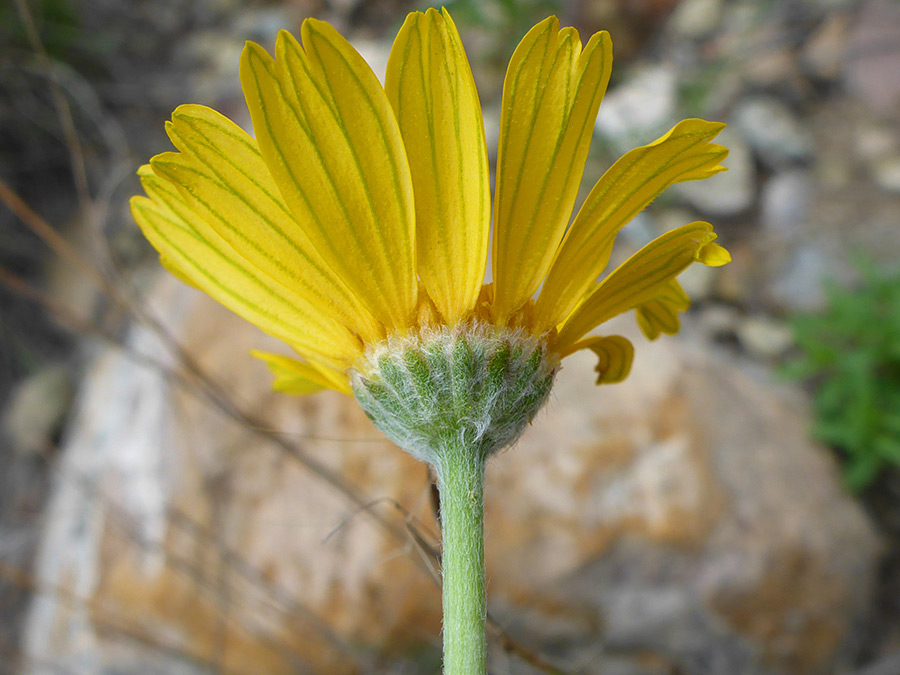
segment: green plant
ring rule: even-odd
[[[785,369],[790,376],[806,380],[813,384],[815,419],[814,432],[818,438],[841,451],[845,458],[845,479],[851,489],[860,490],[866,487],[889,466],[900,466],[900,269],[879,269],[870,262],[862,260],[857,263],[863,282],[854,288],[846,289],[832,283],[827,289],[827,308],[819,314],[798,316],[792,321],[801,355]]]

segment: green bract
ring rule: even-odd
[[[462,445],[483,460],[492,453],[514,442],[544,403],[550,391],[557,361],[549,359],[545,342],[522,332],[476,323],[453,328],[424,331],[409,338],[390,340],[377,346],[350,375],[353,391],[366,413],[386,436],[415,456],[436,466],[441,463],[441,450],[449,444]]]

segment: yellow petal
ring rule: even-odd
[[[323,389],[333,389],[350,396],[352,392],[345,374],[329,368],[319,367],[312,363],[277,354],[254,350],[250,353],[255,357],[265,362],[275,377],[272,387],[274,391],[288,394],[303,395],[317,392]]]
[[[367,342],[383,337],[376,320],[328,267],[314,249],[305,233],[288,211],[253,139],[235,124],[215,111],[202,106],[188,105],[177,108],[166,130],[181,153],[164,153],[153,158],[150,163],[155,173],[168,179],[178,187],[190,208],[206,221],[212,229],[253,266],[335,316]]]
[[[426,13],[414,12],[408,16],[393,45],[385,78],[385,90],[398,120],[408,155],[415,196],[416,234],[419,275],[426,290],[446,322],[452,326],[472,310],[484,279],[490,218],[490,193],[487,152],[480,105],[472,74],[457,31],[448,13],[429,9]]]
[[[722,266],[731,262],[731,256],[727,249],[714,242],[710,242],[699,251],[697,255],[697,261],[707,266],[714,267]]]
[[[583,348],[589,349],[597,355],[599,360],[595,370],[598,374],[596,385],[618,383],[627,378],[633,362],[634,350],[632,343],[627,339],[621,336],[607,336],[605,337],[592,337],[581,341],[570,351],[576,351]]]
[[[242,55],[241,79],[260,149],[286,203],[327,265],[339,276],[380,322],[397,331],[408,329],[416,306],[416,284],[413,193],[408,164],[396,121],[377,78],[356,51],[329,25],[309,18],[302,26],[303,47],[285,31],[279,35],[276,50],[279,60],[276,65],[263,48],[249,42]]]
[[[718,163],[729,153],[725,147],[710,142],[726,125],[690,118],[681,122],[655,142],[631,151],[618,160],[600,179],[590,193],[568,231],[542,289],[536,305],[536,331],[549,330],[565,318],[581,300],[607,265],[615,238],[620,229],[670,185],[679,182],[706,178],[725,169]]]
[[[612,63],[612,46],[608,33],[602,32],[593,35],[582,51],[577,31],[571,28],[558,29],[558,19],[551,17],[536,26],[525,36],[512,57],[504,84],[497,168],[497,189],[494,210],[493,266],[495,289],[495,304],[492,310],[495,322],[502,323],[535,293],[547,272],[569,220],[583,170],[596,114],[608,82]]]
[[[697,221],[664,234],[647,244],[596,285],[583,302],[563,324],[554,342],[556,350],[563,355],[569,354],[579,339],[595,327],[619,314],[630,310],[658,296],[676,276],[692,262],[696,260],[702,249],[716,238],[711,224]]]
[[[159,257],[161,266],[183,283],[192,287],[197,288],[196,284],[192,280],[188,272],[183,269],[173,260],[161,252]]]
[[[636,316],[638,324],[645,336],[650,340],[654,340],[662,334],[676,335],[680,328],[679,312],[686,311],[690,305],[690,300],[677,280],[672,279],[657,296],[643,303],[635,308]]]
[[[341,368],[345,367],[358,357],[362,347],[358,339],[339,322],[301,296],[264,274],[236,252],[192,211],[172,184],[155,175],[147,165],[140,170],[141,181],[150,198],[136,197],[131,200],[132,214],[148,239],[159,252],[166,265],[177,270],[180,276],[230,309],[266,332],[297,346],[309,355]]]

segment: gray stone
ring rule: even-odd
[[[737,107],[732,116],[735,124],[759,158],[768,165],[774,168],[781,168],[789,164],[810,159],[813,149],[813,141],[808,129],[804,128],[800,122],[786,105],[774,97],[761,96],[745,100]]]
[[[737,327],[737,335],[742,345],[750,355],[766,360],[775,358],[784,354],[792,345],[794,341],[793,333],[790,328],[782,322],[764,315],[753,315],[743,319]]]
[[[813,187],[812,181],[807,171],[795,170],[776,174],[764,185],[761,196],[761,221],[764,228],[773,235],[785,237],[794,237],[803,232],[808,219],[812,203]]]
[[[667,64],[653,64],[636,68],[616,87],[608,92],[604,98],[596,122],[596,132],[613,145],[617,151],[623,153],[638,145],[649,143],[664,133],[674,123],[677,79],[675,67]]]
[[[706,336],[713,339],[717,339],[735,334],[738,325],[740,321],[740,316],[738,311],[734,306],[717,304],[704,308],[700,313],[698,322],[701,330]]]
[[[867,0],[857,14],[853,29],[848,42],[843,72],[843,79],[848,89],[853,92],[873,110],[886,115],[894,115],[900,96],[900,49],[895,48],[900,42],[900,5],[890,0]]]
[[[777,273],[769,288],[772,300],[783,309],[797,311],[813,311],[823,308],[825,301],[823,286],[825,281],[834,277],[834,267],[832,259],[820,248],[811,243],[796,249]]]
[[[674,188],[689,204],[703,213],[712,216],[725,217],[739,214],[752,206],[756,192],[756,171],[750,149],[740,136],[727,128],[717,137],[716,142],[729,148],[729,155],[722,163],[728,170],[701,181],[692,181],[678,184]]]
[[[669,23],[669,28],[682,38],[697,39],[708,35],[714,31],[722,15],[722,0],[686,0],[677,5]]]

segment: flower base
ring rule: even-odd
[[[440,469],[442,459],[439,449],[448,443],[468,448],[482,460],[515,441],[547,399],[558,364],[547,351],[545,341],[522,332],[480,323],[426,331],[413,336],[390,339],[370,349],[350,375],[353,391],[366,413],[387,437],[413,455]]]

